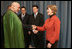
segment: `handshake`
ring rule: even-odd
[[[32,29],[34,30],[38,27],[36,25],[32,25]]]
[[[36,30],[37,26],[36,25],[32,25],[32,29],[34,34],[37,34],[38,32],[38,30]]]

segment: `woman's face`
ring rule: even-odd
[[[47,14],[50,15],[54,14],[53,13],[53,12],[49,7],[47,10]]]

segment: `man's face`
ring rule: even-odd
[[[33,7],[33,11],[34,13],[38,12],[38,11],[37,7]]]
[[[16,4],[12,7],[14,8],[14,12],[18,13],[20,9],[20,5],[18,4]]]
[[[47,10],[47,14],[50,15],[54,14],[53,13],[53,12],[49,7]]]
[[[26,13],[26,9],[25,8],[21,8],[21,13],[24,14]]]
[[[17,8],[17,13],[18,13],[20,9],[20,5],[18,5]]]
[[[11,5],[11,9],[16,13],[18,13],[20,9],[20,4],[16,2],[13,2]]]

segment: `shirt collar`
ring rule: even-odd
[[[20,14],[24,16],[26,15],[24,14]]]
[[[38,13],[37,11],[36,16]]]
[[[24,15],[26,14],[21,14],[22,17],[26,16]]]
[[[33,15],[36,15],[39,13],[37,11],[36,14]]]

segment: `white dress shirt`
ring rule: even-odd
[[[21,15],[22,21],[23,19],[25,15],[26,14],[21,14]]]
[[[38,11],[35,15],[34,13],[34,17],[36,20],[36,17],[38,13]]]

